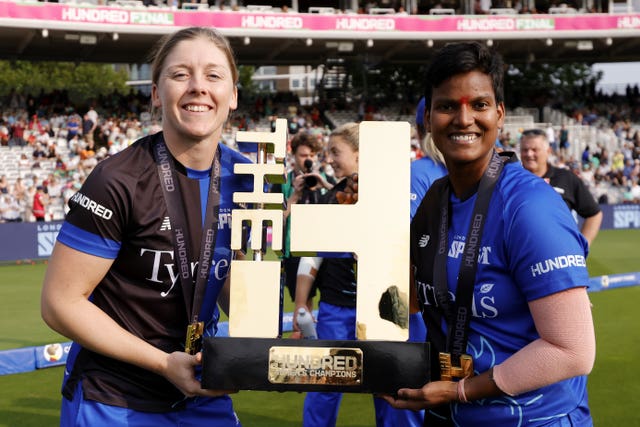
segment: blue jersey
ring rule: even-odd
[[[481,242],[471,309],[472,313],[467,350],[473,358],[475,373],[481,373],[500,363],[529,343],[539,338],[528,306],[528,302],[565,290],[589,285],[586,261],[588,246],[559,195],[543,181],[523,169],[520,163],[506,163],[492,196]],[[576,377],[514,397],[505,396],[474,401],[467,404],[452,403],[452,416],[458,426],[489,425],[497,427],[528,426],[541,426],[567,414],[579,425],[591,425],[587,402],[586,377]],[[447,279],[451,297],[455,295],[460,264],[477,194],[466,200],[460,200],[451,194],[450,224],[448,238]],[[437,233],[426,234],[420,217],[416,215],[412,229],[412,255],[415,266],[420,263],[420,251],[430,244],[437,244]],[[437,304],[431,279],[417,270],[417,284],[424,311],[433,310]],[[448,331],[443,321],[443,332]]]
[[[183,351],[188,319],[174,255],[173,237],[169,215],[152,152],[153,143],[163,134],[157,134],[142,139],[123,151],[99,163],[79,191],[69,200],[70,211],[58,236],[58,241],[79,251],[114,260],[110,269],[91,295],[92,302],[131,333],[166,352]],[[183,394],[164,378],[140,368],[86,350],[74,343],[68,359],[67,369],[70,375],[66,378],[63,393],[68,399],[72,399],[76,382],[81,378],[85,398],[116,406],[122,406],[141,411],[160,412],[173,409],[172,405],[183,398]],[[217,315],[216,300],[228,274],[231,256],[230,241],[231,212],[234,207],[232,196],[235,191],[252,191],[252,176],[233,174],[234,163],[249,162],[245,157],[220,143],[221,154],[221,179],[217,237],[209,278],[199,319],[205,322],[205,337],[216,333]],[[195,269],[199,256],[203,217],[209,185],[209,171],[188,170],[176,162],[176,177],[180,186],[186,224],[189,230],[191,265]]]
[[[411,163],[411,193],[410,218],[412,219],[423,198],[434,181],[447,174],[447,170],[444,164],[436,162],[429,157],[426,156]]]

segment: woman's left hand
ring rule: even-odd
[[[457,392],[456,383],[447,381],[436,381],[425,384],[421,389],[399,389],[397,396],[383,395],[380,396],[388,402],[393,407],[397,409],[403,409],[418,410],[430,408],[442,405],[457,400]]]

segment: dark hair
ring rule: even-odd
[[[546,132],[542,130],[537,128],[532,128],[534,129],[529,129],[525,130],[522,132],[522,136],[542,136],[546,137]]]
[[[498,104],[504,101],[504,92],[503,85],[504,67],[502,57],[497,52],[478,42],[458,42],[446,44],[432,59],[426,73],[425,88],[426,107],[430,109],[433,89],[438,87],[452,76],[473,71],[479,71],[490,76],[492,80],[496,103]]]
[[[306,146],[314,153],[318,153],[322,148],[322,147],[317,137],[306,132],[299,132],[291,139],[291,151],[295,154],[297,150],[300,146]]]

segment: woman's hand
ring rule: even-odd
[[[201,383],[195,378],[195,367],[202,364],[202,352],[193,355],[183,352],[177,351],[172,353],[168,354],[166,368],[161,374],[173,384],[187,397],[201,396],[216,397],[236,392],[238,391],[220,390],[211,390],[201,388]]]
[[[393,407],[397,409],[403,409],[418,410],[436,407],[454,401],[458,400],[456,383],[447,381],[434,381],[426,384],[420,389],[399,389],[397,396],[383,395],[380,396],[388,402]]]

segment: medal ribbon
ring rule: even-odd
[[[168,212],[173,236],[174,248],[174,257],[178,262],[178,276],[180,280],[187,316],[192,324],[198,322],[199,313],[203,302],[214,252],[218,227],[218,218],[220,203],[220,160],[221,152],[218,145],[212,164],[210,180],[205,215],[200,243],[200,254],[196,273],[194,278],[190,263],[190,238],[186,224],[186,213],[182,203],[181,189],[176,174],[175,161],[166,146],[165,140],[161,136],[153,146],[154,157]]]
[[[471,307],[481,239],[491,197],[504,165],[502,158],[498,153],[494,151],[488,167],[481,178],[478,189],[478,195],[474,206],[470,224],[465,240],[465,244],[459,272],[454,306],[450,303],[447,274],[448,231],[449,227],[449,202],[450,182],[446,185],[440,201],[440,221],[438,225],[439,243],[434,262],[434,281],[436,298],[443,311],[448,326],[447,343],[447,351],[451,354],[452,364],[460,366],[460,356],[466,352],[467,341],[471,316]],[[511,157],[506,161],[513,161],[518,159],[510,152]]]

